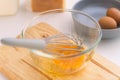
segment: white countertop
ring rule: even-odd
[[[29,12],[24,9],[24,6],[21,6],[19,9],[18,13],[16,15],[12,16],[8,16],[0,17],[0,39],[4,37],[14,37],[19,34],[23,27],[22,27],[24,23],[25,23],[32,18],[35,14],[29,14]],[[120,37],[118,37],[118,38],[106,40],[102,40],[98,46],[96,52],[97,53],[98,53],[110,60],[114,63],[120,66]],[[72,8],[73,5],[78,1],[80,0],[67,0],[67,6],[65,6],[69,9]],[[4,77],[6,76],[3,76],[0,72],[0,80],[8,80]],[[22,4],[24,0],[21,0],[21,2]]]

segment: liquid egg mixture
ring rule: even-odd
[[[46,71],[50,73],[59,74],[69,74],[77,71],[82,68],[83,68],[84,65],[87,59],[88,59],[89,53],[86,54],[86,53],[82,55],[79,55],[80,53],[81,52],[87,49],[88,48],[84,45],[81,45],[80,47],[76,45],[72,45],[58,44],[53,44],[51,43],[46,46],[47,52],[48,52],[54,55],[56,55],[63,56],[65,57],[63,58],[56,58],[58,57],[54,58],[48,58],[40,56],[33,54],[31,54],[31,56],[33,59],[35,63],[40,69],[44,69]],[[78,56],[74,57],[76,56],[73,56],[71,55],[76,55],[74,54],[78,54]],[[67,58],[64,56],[70,56],[71,56],[73,57],[67,57]]]

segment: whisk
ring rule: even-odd
[[[77,46],[77,48],[64,48],[66,47],[60,49],[63,50],[77,50],[81,47],[82,43],[82,41],[77,35],[65,34],[57,34],[57,35],[42,39],[29,39],[25,38],[21,39],[11,38],[5,38],[1,39],[1,43],[7,45],[21,47],[32,49],[38,50],[47,49],[46,45],[47,46],[49,44],[65,45],[70,46]],[[55,46],[52,46],[51,49],[55,48]]]

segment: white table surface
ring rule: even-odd
[[[20,33],[20,31],[24,28],[22,27],[24,23],[25,23],[32,18],[35,14],[31,14],[27,11],[26,11],[24,6],[23,4],[24,0],[21,0],[20,3],[20,5],[19,10],[17,14],[13,16],[8,16],[0,17],[0,39],[4,37],[14,37]],[[118,37],[118,38],[106,40],[102,40],[98,46],[96,52],[97,53],[98,53],[105,57],[114,63],[120,66],[120,37]],[[66,8],[68,9],[72,8],[73,5],[78,1],[80,0],[65,0],[67,1],[66,4],[67,2]],[[7,78],[0,73],[0,80],[7,80]]]

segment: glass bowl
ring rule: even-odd
[[[83,49],[83,50],[76,53],[76,51],[67,51],[67,54],[73,54],[71,55],[57,55],[57,56],[52,54],[52,51],[48,51],[47,53],[41,52],[40,50],[36,50],[30,49],[31,52],[30,55],[34,62],[38,67],[39,69],[44,71],[50,73],[57,75],[59,75],[70,74],[78,71],[84,68],[85,64],[90,60],[95,52],[96,51],[94,51],[99,42],[100,42],[102,34],[101,35],[101,30],[99,24],[90,16],[80,11],[75,10],[71,10],[55,9],[56,10],[51,10],[44,12],[41,13],[35,17],[29,22],[25,25],[25,29],[22,32],[22,38],[39,39],[42,37],[33,37],[27,36],[28,30],[31,28],[29,27],[34,27],[34,25],[41,23],[46,23],[55,28],[60,32],[63,33],[71,35],[78,35],[81,39],[83,42],[83,46],[80,48]],[[57,36],[59,34],[54,34],[49,38],[53,38]],[[28,35],[32,35],[38,32],[35,31],[31,31],[31,34]],[[63,52],[57,51],[59,54],[66,53],[65,51]],[[51,45],[50,47],[56,46],[57,47],[59,46],[57,45]],[[42,33],[38,33],[41,34],[46,33],[44,32]],[[42,55],[37,55],[39,54],[44,54]],[[56,50],[56,48],[52,50]],[[44,55],[45,54],[47,55]]]

